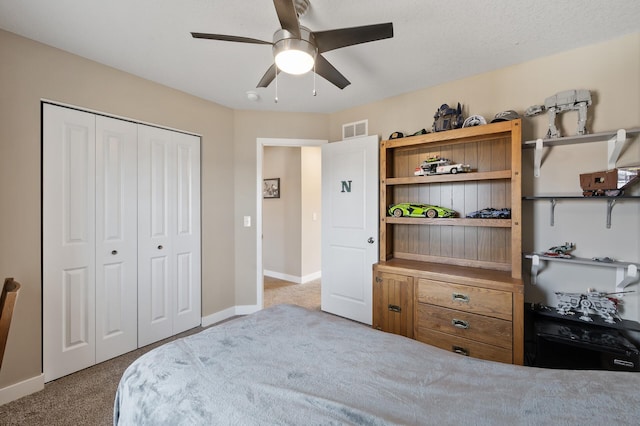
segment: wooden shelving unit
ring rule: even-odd
[[[521,226],[521,120],[514,120],[393,140],[382,141],[380,149],[380,262],[374,266],[374,327],[397,333],[389,324],[404,324],[413,320],[413,338],[469,356],[519,364],[523,364],[523,318],[524,300],[522,279]],[[404,202],[432,204],[456,210],[457,218],[428,218],[390,217],[387,211],[390,205]],[[436,156],[471,165],[472,172],[442,175],[414,176],[414,170],[424,159]],[[511,219],[466,219],[467,214],[487,207],[511,209]],[[400,309],[396,303],[385,304],[378,299],[392,294],[385,285],[404,295],[413,295],[413,299]],[[433,294],[446,294],[455,289],[449,297],[432,297]],[[495,298],[483,298],[488,294],[494,294]],[[432,315],[437,315],[439,320],[434,323]],[[494,307],[492,300],[500,300]],[[499,339],[491,333],[500,333]],[[402,319],[392,319],[404,315]]]

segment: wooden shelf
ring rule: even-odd
[[[424,259],[430,261],[503,270],[507,264],[515,278],[521,278],[521,120],[515,120],[466,128],[382,141],[380,151],[380,261],[386,261],[401,252],[405,258]],[[455,210],[462,216],[464,212],[476,211],[487,207],[511,209],[511,219],[457,218],[430,218],[390,217],[387,210],[390,205],[400,203],[419,203],[437,205]],[[436,156],[472,166],[472,172],[463,173],[414,176],[415,169],[427,158]]]
[[[474,357],[523,365],[524,329],[524,286],[522,281],[521,224],[521,119],[472,127],[385,141],[380,144],[380,262],[374,265],[373,297],[374,301],[373,323],[378,328],[411,337],[426,343]],[[446,207],[460,213],[476,211],[487,207],[511,209],[511,219],[473,218],[417,218],[388,216],[388,206],[399,203],[422,203]],[[438,156],[469,165],[474,172],[415,176],[414,171],[425,159]],[[451,325],[461,321],[455,318],[463,318],[469,326],[462,330]]]
[[[389,224],[407,224],[416,225],[420,224],[425,225],[454,226],[494,227],[497,228],[511,228],[512,224],[511,219],[494,219],[472,218],[422,218],[402,217],[398,218],[392,216],[388,216],[382,220]]]
[[[480,172],[474,172],[451,174],[446,174],[423,176],[401,177],[390,177],[385,179],[384,182],[387,185],[398,185],[423,184],[449,182],[458,182],[477,181],[488,180],[511,179],[511,170],[498,170],[500,171]]]

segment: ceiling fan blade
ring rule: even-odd
[[[257,44],[266,44],[271,45],[274,43],[261,40],[251,38],[235,36],[214,34],[200,33],[192,32],[191,34],[193,38],[214,40],[225,41],[237,42]]]
[[[286,30],[292,34],[296,38],[300,38],[301,36],[299,23],[293,0],[274,0],[274,4],[282,29]]]
[[[351,84],[342,74],[325,59],[322,55],[318,54],[315,60],[315,72],[339,88],[342,89]]]
[[[281,72],[277,68],[275,64],[272,64],[270,68],[266,71],[264,75],[256,87],[259,88],[267,88],[274,79],[277,73]]]
[[[340,48],[393,37],[393,23],[385,23],[356,27],[314,32],[313,34],[318,51],[320,53]]]

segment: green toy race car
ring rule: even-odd
[[[441,218],[454,217],[458,214],[453,210],[446,208],[433,205],[412,203],[398,203],[400,204],[391,205],[388,210],[389,215],[396,217],[414,217]]]

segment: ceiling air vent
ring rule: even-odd
[[[347,139],[360,137],[368,135],[368,120],[364,120],[345,124],[342,127],[342,138],[343,140]]]

